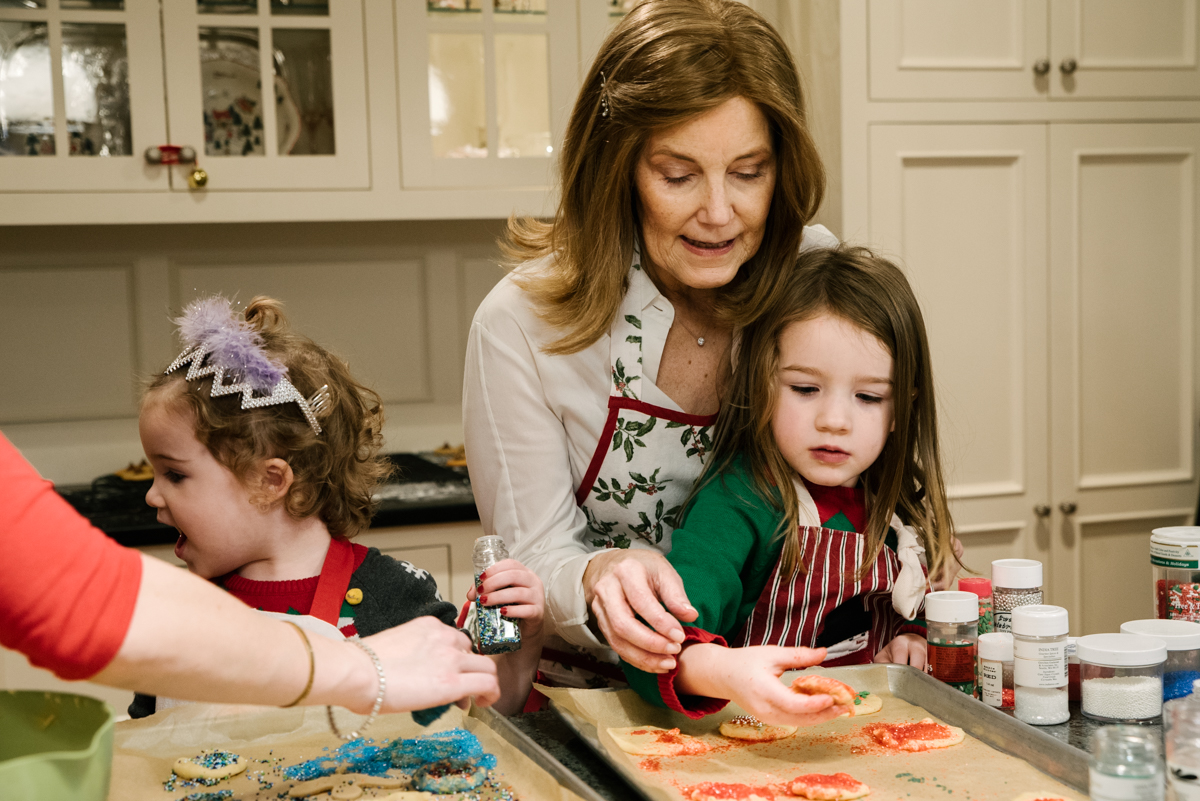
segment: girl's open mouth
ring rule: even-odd
[[[177,541],[174,548],[174,552],[177,557],[181,558],[181,552],[187,541],[187,536],[181,531],[179,531]]]

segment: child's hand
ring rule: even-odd
[[[964,548],[960,540],[952,535],[951,539],[953,554],[953,558],[948,558],[939,574],[931,578],[930,585],[933,591],[947,590],[951,587],[961,568],[961,560],[964,553]]]
[[[902,634],[897,636],[875,655],[873,662],[878,663],[884,663],[907,664],[919,670],[924,671],[927,663],[927,640],[915,634]]]
[[[501,607],[501,615],[518,620],[523,638],[529,639],[541,637],[544,618],[544,594],[542,585],[538,577],[521,563],[513,559],[505,559],[486,569],[482,578],[482,596],[479,601],[486,607]],[[479,594],[473,585],[467,593],[468,601],[474,602]]]
[[[821,664],[826,654],[825,649],[811,649],[800,647],[758,646],[730,648],[710,643],[690,645],[681,654],[677,689],[689,693],[729,699],[764,723],[775,725],[810,726],[834,719],[846,710],[833,708],[833,698],[826,695],[807,695],[796,692],[779,680],[785,671]]]

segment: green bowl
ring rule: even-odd
[[[114,712],[107,703],[87,696],[41,691],[0,691],[0,801],[106,801],[111,774]]]

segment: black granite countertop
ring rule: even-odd
[[[396,467],[395,475],[376,495],[379,505],[370,527],[376,528],[478,519],[466,467],[445,467],[446,458],[430,452],[389,454],[389,458]],[[128,481],[110,473],[97,479],[90,484],[60,486],[55,488],[74,508],[86,517],[98,528],[120,543],[131,547],[173,543],[177,538],[176,529],[156,522],[156,511],[144,502],[151,481]]]

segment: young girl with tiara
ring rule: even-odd
[[[434,581],[426,571],[349,541],[370,524],[375,490],[392,468],[380,454],[383,417],[380,396],[356,381],[343,361],[288,327],[279,302],[258,296],[238,315],[228,300],[217,297],[194,301],[178,321],[185,351],[145,390],[139,417],[140,439],[155,476],[146,501],[158,510],[158,520],[179,530],[175,553],[193,573],[211,580],[257,610],[316,618],[326,624],[301,621],[336,636],[370,635],[428,614],[454,627],[457,607],[441,599]],[[503,713],[519,712],[529,694],[541,649],[544,596],[538,578],[516,560],[503,561],[485,571],[481,601],[520,621],[522,649],[495,657],[502,696],[495,708]],[[135,718],[155,711],[154,699],[139,695],[129,710]]]
[[[623,664],[631,685],[647,700],[697,718],[718,710],[731,700],[766,724],[809,725],[835,716],[829,696],[797,694],[777,679],[784,671],[822,663],[827,666],[897,661],[924,668],[924,624],[918,617],[929,575],[951,570],[957,559],[938,452],[934,392],[927,336],[916,298],[899,268],[863,248],[806,251],[776,289],[760,316],[743,330],[731,381],[716,426],[713,456],[690,499],[669,556],[699,614],[695,622],[684,626],[686,638],[674,671],[653,675]]]

